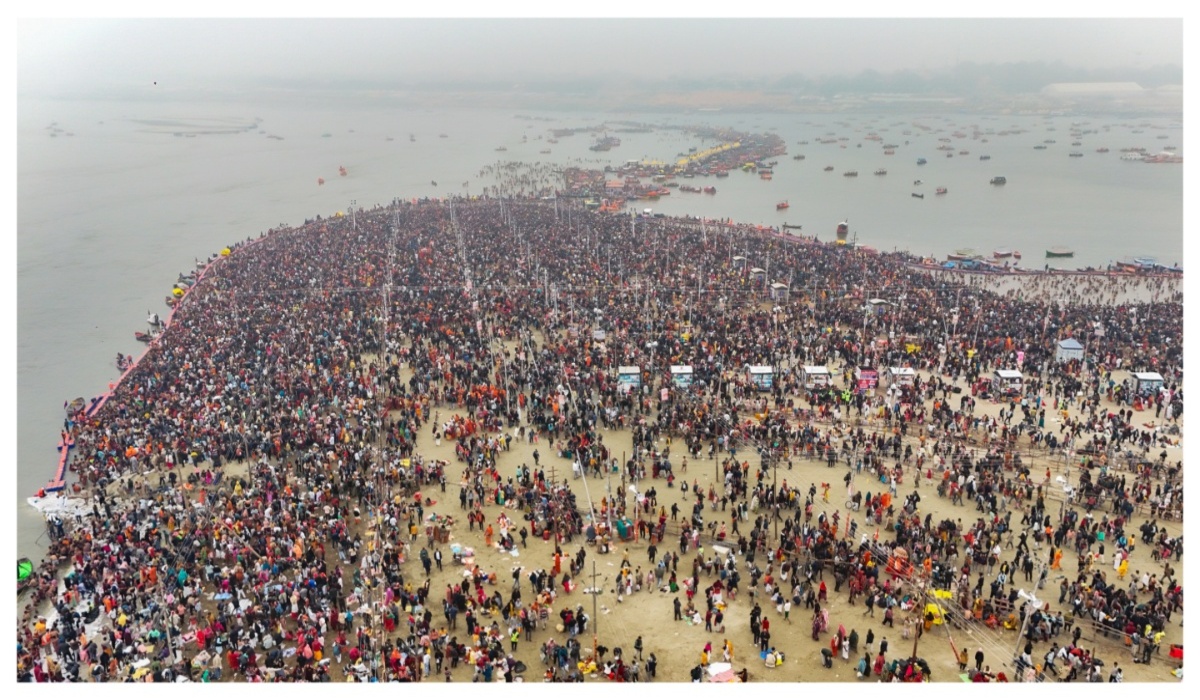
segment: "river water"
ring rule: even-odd
[[[607,114],[502,110],[397,110],[375,106],[217,103],[202,101],[137,103],[21,100],[18,105],[18,325],[16,545],[20,555],[37,556],[44,549],[42,517],[24,502],[53,474],[64,400],[101,394],[118,376],[114,355],[142,351],[132,334],[145,328],[148,309],[166,315],[164,300],[178,274],[226,245],[276,225],[402,198],[478,192],[492,182],[479,174],[482,167],[504,160],[593,167],[644,158],[668,161],[691,148],[715,144],[678,130],[618,134],[623,144],[603,154],[587,149],[597,137],[584,132],[548,143],[549,129],[590,126],[624,120],[676,126],[708,125],[779,134],[789,146],[770,182],[744,172],[693,183],[717,186],[716,196],[675,192],[657,202],[634,204],[672,215],[688,214],[768,225],[801,224],[805,234],[831,238],[837,222],[847,220],[859,243],[938,257],[959,248],[1020,250],[1026,266],[1041,266],[1044,248],[1060,245],[1076,250],[1071,268],[1148,255],[1168,264],[1182,260],[1182,166],[1121,161],[1120,148],[1183,149],[1181,121],[1167,118],[953,114],[754,115],[718,112],[677,115]],[[1005,187],[988,184],[998,174],[1008,178]],[[786,198],[791,207],[779,212],[774,205]],[[897,145],[894,156],[882,153],[888,143]]]

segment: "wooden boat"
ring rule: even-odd
[[[937,188],[935,193],[938,195],[942,195],[947,194],[948,190],[944,187],[941,187]]]
[[[834,167],[832,166],[825,166],[824,170],[825,172],[829,172],[834,170]]]
[[[887,174],[887,170],[883,168],[882,168],[875,170],[874,175],[879,176],[886,176]]]
[[[996,258],[1005,258],[1012,257],[1013,253],[1012,251],[1006,248],[999,248],[993,251],[993,256]]]
[[[921,193],[915,193],[915,192],[910,195],[915,198],[919,198],[923,199],[925,194]]]
[[[1055,247],[1046,250],[1045,257],[1050,258],[1058,258],[1073,257],[1074,253],[1074,250],[1064,247]]]
[[[789,208],[790,204],[787,200],[783,200],[776,204],[776,209],[781,210]]]
[[[997,176],[990,179],[990,184],[995,185],[1002,185],[1006,184],[1006,177],[1002,176]]]

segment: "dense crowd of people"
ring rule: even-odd
[[[755,601],[750,624],[764,660],[781,661],[760,606],[811,609],[814,639],[830,630],[824,571],[834,575],[834,589],[920,634],[912,620],[934,588],[947,592],[937,614],[956,624],[1023,629],[1029,641],[1016,672],[1069,666],[1072,678],[1096,668],[1079,638],[1085,620],[1152,653],[1183,597],[1174,570],[1183,542],[1156,524],[1182,509],[1182,465],[1165,459],[1183,412],[1180,293],[1156,288],[1154,303],[1121,300],[1101,280],[1074,287],[1069,303],[1045,289],[1000,295],[908,264],[911,259],[697,220],[598,214],[562,199],[489,199],[403,202],[270,232],[201,268],[159,340],[94,413],[77,406],[63,425],[77,449],[72,468],[77,508],[48,520],[53,540],[17,629],[19,680],[215,680],[422,680],[472,666],[472,681],[514,680],[533,659],[517,647],[545,629],[554,600],[582,585],[589,547],[613,548],[622,522],[651,548],[647,572],[623,557],[617,589],[678,592],[675,615],[721,629],[727,601],[747,589]],[[615,680],[651,680],[658,660],[579,644],[590,613],[568,606],[555,613],[565,638],[539,646],[548,680],[579,680],[593,672]],[[537,571],[486,572],[464,548],[450,555],[471,574],[442,591],[431,590],[430,571],[444,556],[435,532],[462,522],[502,550],[524,549],[530,536],[553,544],[553,558]],[[538,463],[501,464],[515,439],[572,461],[577,476],[615,473],[637,487],[635,496],[579,494],[573,480]],[[844,468],[847,509],[826,514],[830,485],[776,483],[776,469],[802,458]],[[1024,391],[1005,398],[999,417],[985,415],[963,389],[996,370],[1019,367],[1030,375]],[[873,650],[870,631],[858,673],[919,681],[932,675],[925,660]],[[905,486],[924,480],[972,516],[935,523]],[[1013,590],[1018,574],[1040,586],[1062,569],[1057,609],[1024,607]],[[1071,498],[1054,513],[1048,481],[1033,464],[1071,457]],[[922,371],[912,384],[860,388],[855,370],[903,365]],[[1087,365],[1055,363],[1056,339],[1089,333]],[[1111,373],[1130,368],[1159,371],[1164,387],[1140,396]],[[1163,573],[1126,569],[1136,545],[1152,548]],[[677,484],[691,513],[657,504],[655,489]],[[841,628],[829,656],[858,654],[858,633]],[[829,365],[842,387],[813,386],[803,368]],[[454,443],[457,465],[424,457],[420,445]],[[463,517],[431,521],[436,499],[458,500]],[[628,430],[633,449],[619,460],[604,433]],[[773,383],[765,392],[745,371],[750,364],[773,367]],[[704,489],[693,473],[705,457],[716,463],[716,483]],[[788,298],[768,299],[768,274],[790,281]],[[687,365],[695,372],[690,387],[677,386],[669,368]],[[670,540],[693,560],[655,553]],[[638,366],[637,382],[618,379],[618,366]],[[875,527],[873,536],[851,521],[852,509]],[[1055,653],[1034,659],[1032,645],[1052,643]],[[1076,555],[1073,576],[1060,560],[1067,549]]]

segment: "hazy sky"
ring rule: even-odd
[[[959,62],[1059,61],[1082,68],[1182,64],[1183,24],[1182,19],[861,19],[176,19],[98,19],[18,20],[18,90],[70,91],[84,87],[159,85],[185,89],[237,78],[391,78],[419,80],[468,77],[512,79],[610,72],[662,77],[720,75],[770,76],[796,72],[812,77],[877,71],[946,69]]]

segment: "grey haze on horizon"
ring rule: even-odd
[[[157,86],[178,90],[237,88],[280,81],[323,83],[434,83],[438,80],[509,83],[526,80],[625,75],[641,79],[772,78],[796,74],[816,78],[854,75],[865,71],[933,73],[964,64],[1048,63],[1083,69],[1143,69],[1183,65],[1183,19],[526,19],[506,19],[116,19],[18,20],[17,27],[17,94],[65,95]]]

